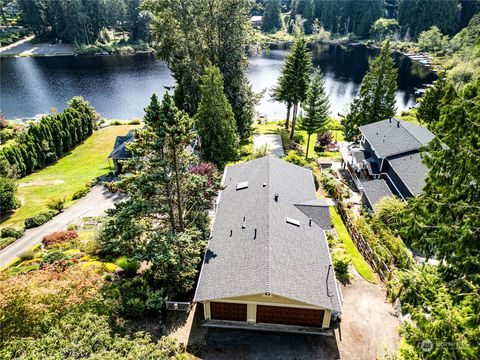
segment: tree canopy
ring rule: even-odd
[[[210,64],[218,67],[224,76],[225,84],[225,93],[234,113],[238,133],[243,140],[250,135],[256,99],[247,78],[246,72],[248,67],[247,48],[250,41],[251,24],[250,19],[251,1],[225,0],[192,0],[187,2],[179,0],[144,0],[143,8],[152,12],[155,18],[152,24],[152,39],[156,47],[159,57],[166,61],[176,82],[174,98],[177,106],[193,117],[200,101],[200,79],[206,67]]]

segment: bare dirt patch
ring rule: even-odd
[[[20,187],[37,186],[43,186],[56,185],[63,184],[64,182],[64,180],[54,180],[46,181],[41,180],[43,181],[36,181],[20,183],[18,186]]]

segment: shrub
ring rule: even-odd
[[[348,283],[350,281],[351,277],[349,270],[349,267],[351,263],[351,259],[347,252],[342,248],[338,248],[333,251],[332,256],[332,260],[335,271],[336,276],[339,281],[344,284]]]
[[[137,125],[141,124],[141,120],[139,119],[133,119],[129,121],[128,124],[129,125]]]
[[[42,242],[46,247],[50,246],[50,245],[62,243],[76,238],[78,237],[78,233],[75,231],[58,231],[60,232],[55,232],[47,235],[43,237]]]
[[[110,120],[110,125],[116,126],[123,125],[125,124],[121,121],[119,120],[112,120],[111,122]]]
[[[127,257],[123,256],[123,257],[118,258],[115,262],[116,265],[123,269],[128,276],[131,276],[135,275],[139,267],[139,263],[136,261],[127,258]]]
[[[296,151],[292,150],[288,152],[286,157],[284,159],[285,161],[301,166],[306,166],[307,164],[307,163],[304,158],[299,155]]]
[[[16,241],[17,239],[13,237],[7,237],[3,238],[0,238],[0,250],[4,249],[5,248]]]
[[[37,227],[45,223],[53,218],[54,214],[51,212],[46,212],[26,219],[24,224],[26,229]]]
[[[53,268],[64,270],[71,265],[73,265],[73,262],[71,261],[71,257],[64,253],[64,252],[57,250],[49,252],[43,257],[41,264],[40,262],[40,268],[44,269],[47,265],[52,265],[55,267]]]
[[[78,190],[74,192],[72,196],[72,200],[77,200],[87,195],[90,190],[90,188],[88,187],[83,187],[83,188]]]
[[[29,250],[19,255],[19,257],[21,260],[22,261],[30,260],[34,259],[35,255],[33,251]]]
[[[119,289],[120,297],[120,306],[119,310],[121,314],[133,318],[141,318],[150,314],[157,314],[164,308],[164,296],[162,288],[159,290],[152,288],[145,278],[141,277],[134,277],[136,278],[125,280],[120,283]]]
[[[3,228],[0,233],[0,238],[13,238],[18,239],[24,235],[25,231],[25,229],[23,228],[18,229],[10,227],[5,227],[7,228]]]
[[[317,152],[323,152],[325,149],[325,147],[331,144],[333,139],[332,134],[329,132],[324,132],[326,133],[318,134],[317,137],[314,149]]]
[[[65,205],[66,200],[65,197],[63,198],[50,198],[47,203],[47,207],[51,210],[53,211],[60,212],[62,211]]]

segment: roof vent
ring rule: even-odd
[[[312,224],[312,218],[309,218],[309,225],[311,228]]]
[[[263,183],[263,187],[266,187],[268,185],[265,183]]]
[[[290,224],[295,226],[300,227],[300,222],[298,220],[287,217],[286,220],[286,222]]]
[[[278,202],[279,196],[277,192],[274,196],[275,203],[276,202]]]
[[[247,188],[248,188],[248,182],[249,181],[245,182],[238,183],[236,189],[237,191],[240,190]]]
[[[257,230],[255,227],[254,232],[254,239],[256,239],[257,235]]]
[[[400,123],[397,119],[397,128],[400,128]]]
[[[233,234],[233,230],[230,230],[230,236],[231,238]]]
[[[242,229],[245,229],[246,228],[245,224],[242,224]]]

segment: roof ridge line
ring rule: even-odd
[[[272,192],[271,185],[271,180],[270,176],[271,172],[271,163],[270,156],[268,156],[267,161],[267,179],[268,183],[267,184],[267,219],[266,240],[267,254],[266,258],[267,260],[266,273],[267,277],[265,286],[266,292],[271,293],[271,278],[272,274],[271,267],[271,243],[270,239],[271,227],[271,190]]]

